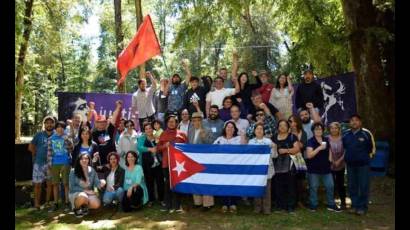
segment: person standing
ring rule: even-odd
[[[286,74],[281,74],[277,79],[275,87],[272,91],[270,97],[269,102],[277,108],[284,116],[286,118],[292,115],[292,108],[293,104],[292,101],[292,97],[294,92],[290,78],[291,77],[284,75]]]
[[[160,81],[160,89],[156,91],[153,101],[156,113],[156,119],[157,119],[163,123],[164,123],[165,113],[167,112],[168,100],[168,92],[169,86],[168,88],[169,80],[166,78],[162,78]]]
[[[320,85],[315,82],[314,79],[313,71],[310,69],[304,71],[304,79],[303,83],[298,86],[296,93],[295,101],[296,107],[298,111],[301,109],[306,109],[307,107],[306,103],[312,103],[314,108],[319,112],[319,111],[323,106],[324,102],[324,98],[322,89],[321,89]]]
[[[216,105],[212,105],[209,110],[208,114],[209,114],[208,118],[203,120],[203,124],[202,124],[204,128],[210,131],[212,138],[211,142],[213,142],[222,134],[222,130],[224,126],[224,121],[222,121],[219,117],[219,113],[218,106]]]
[[[299,110],[299,117],[302,122],[302,126],[304,131],[306,132],[307,138],[308,140],[313,137],[313,133],[311,128],[314,123],[320,123],[321,121],[321,119],[317,110],[315,109],[314,108],[312,103],[306,103],[307,109],[303,109]]]
[[[67,119],[67,126],[65,130],[65,132],[71,140],[75,146],[80,141],[78,133],[79,135],[80,126],[82,121],[82,117],[80,113],[74,113],[72,119],[72,120]]]
[[[341,201],[341,208],[342,210],[346,209],[346,191],[344,183],[345,172],[344,151],[341,132],[341,128],[340,123],[336,122],[329,123],[329,128],[330,134],[328,138],[330,146],[330,153],[332,156],[331,169],[336,191]]]
[[[268,78],[269,80],[269,74],[267,71],[263,70],[259,72],[259,78],[262,84],[262,86],[256,90],[261,94],[263,103],[267,104],[268,103],[271,96],[271,93],[274,88],[274,85],[270,83],[269,84]],[[251,72],[254,76],[257,75],[256,71]]]
[[[159,141],[157,145],[157,151],[162,154],[162,164],[163,172],[165,179],[165,187],[164,191],[166,207],[161,211],[168,211],[172,214],[175,210],[180,213],[184,212],[184,211],[181,205],[181,196],[178,192],[171,191],[170,186],[169,170],[168,155],[168,147],[176,143],[187,143],[187,137],[185,133],[177,129],[177,124],[178,120],[177,116],[173,115],[169,115],[166,119],[167,128],[161,135]]]
[[[202,123],[202,117],[203,117],[201,112],[196,112],[192,114],[191,123],[188,130],[188,144],[211,144],[212,142],[212,138],[211,134],[209,130],[203,128]],[[194,207],[202,207],[202,210],[205,211],[210,210],[214,205],[214,197],[209,195],[200,195],[194,194],[193,197],[194,203]]]
[[[117,149],[117,151],[120,157],[119,164],[124,170],[126,168],[125,161],[125,154],[129,151],[133,150],[133,151],[137,150],[137,140],[138,136],[137,133],[134,128],[134,122],[131,120],[127,120],[124,122],[125,126],[125,131],[120,135],[119,142]],[[139,159],[139,163],[141,163],[141,159]]]
[[[308,173],[309,189],[310,210],[314,212],[317,210],[318,204],[318,199],[317,195],[319,184],[319,180],[323,180],[322,181],[326,190],[327,210],[337,212],[341,212],[340,208],[336,206],[334,199],[334,185],[330,167],[332,160],[331,155],[329,152],[329,143],[328,139],[324,135],[324,128],[323,124],[319,123],[315,123],[312,127],[312,131],[315,135],[310,139],[308,140],[307,149],[307,161],[306,159]]]
[[[52,116],[46,116],[43,120],[43,131],[36,133],[28,147],[28,149],[31,153],[33,158],[34,158],[33,163],[32,179],[34,186],[34,206],[36,210],[40,210],[40,202],[42,189],[41,188],[42,183],[45,181],[47,182],[46,198],[46,203],[50,202],[51,190],[52,192],[51,174],[48,170],[47,162],[47,158],[48,138],[54,134],[55,121]]]
[[[362,127],[362,120],[360,115],[355,114],[350,117],[350,125],[351,129],[344,134],[342,139],[345,152],[344,158],[347,168],[348,190],[352,202],[351,211],[359,215],[363,215],[367,213],[370,181],[369,174],[369,167],[370,159],[374,156],[376,149],[375,142],[372,133],[368,130]]]
[[[257,83],[251,84],[249,82],[249,77],[247,73],[243,72],[239,74],[238,80],[239,88],[239,92],[235,94],[235,96],[238,102],[242,102],[245,108],[246,113],[248,113],[252,104],[251,98],[252,94],[252,92],[262,86],[262,83],[257,75],[253,77],[255,77]]]
[[[153,102],[153,96],[156,89],[157,85],[155,78],[151,72],[147,71],[146,75],[151,81],[152,86],[146,89],[147,84],[146,79],[142,79],[138,80],[138,89],[132,96],[132,114],[136,114],[137,111],[138,113],[139,127],[142,127],[143,121],[147,119],[150,121],[154,120],[155,110]]]
[[[209,81],[203,81],[204,86],[200,86],[199,83],[200,82],[199,78],[194,76],[195,77],[190,77],[190,84],[191,88],[186,92],[184,100],[184,105],[183,107],[188,110],[189,114],[192,115],[192,113],[197,112],[196,105],[195,107],[194,103],[198,103],[198,107],[199,105],[201,111],[205,111],[206,103],[205,98],[206,100],[206,94],[210,91],[210,87],[211,87],[208,82]],[[188,69],[188,73],[190,74],[190,72]]]
[[[247,135],[246,134],[246,131],[249,126],[249,121],[246,119],[244,119],[240,118],[240,114],[241,114],[239,106],[235,105],[231,106],[231,115],[232,119],[228,121],[233,121],[238,129],[238,135],[243,136]]]
[[[182,65],[186,73],[186,78],[184,82],[182,84],[180,75],[178,74],[174,74],[171,79],[171,85],[169,85],[168,94],[168,101],[167,114],[166,116],[170,114],[180,114],[183,108],[184,104],[184,99],[188,84],[189,84],[191,76],[191,74],[188,67],[188,61],[183,59],[182,64]]]
[[[187,134],[190,123],[190,115],[187,109],[183,109],[181,113],[181,121],[178,125],[177,129]]]

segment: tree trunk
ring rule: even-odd
[[[121,52],[123,48],[123,40],[124,36],[122,30],[121,4],[121,0],[114,0],[115,20],[115,25],[116,45],[116,56],[118,59],[118,56]],[[118,85],[117,90],[119,92],[121,92],[126,93],[125,80],[122,84]],[[117,78],[118,80],[122,77],[120,73],[117,69]]]
[[[21,135],[21,114],[22,100],[24,85],[24,67],[26,54],[29,40],[32,27],[32,23],[33,5],[34,0],[25,0],[25,11],[23,25],[24,25],[23,40],[20,47],[18,59],[17,63],[16,84],[16,91],[15,100],[16,104],[15,111],[15,141],[20,143]]]
[[[137,31],[138,29],[142,23],[143,19],[142,11],[141,0],[135,0],[136,20],[137,18]],[[139,70],[139,77],[140,79],[145,78],[145,63],[144,63],[140,65]]]
[[[369,129],[374,134],[376,139],[381,140],[388,140],[392,150],[392,155],[395,155],[395,104],[393,96],[394,94],[394,82],[390,82],[389,86],[385,86],[385,77],[381,61],[382,57],[380,50],[380,42],[377,36],[372,32],[376,28],[382,26],[376,22],[378,10],[373,5],[371,0],[342,0],[343,9],[345,17],[345,21],[349,32],[349,38],[353,68],[356,75],[356,93],[358,109],[358,113],[362,116],[364,127]],[[386,79],[395,79],[391,76]]]

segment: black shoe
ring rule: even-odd
[[[58,205],[56,202],[55,205],[54,203],[48,211],[49,212],[56,212],[54,211],[58,210]]]
[[[193,209],[198,209],[202,207],[202,205],[193,205]]]
[[[338,212],[342,212],[342,210],[338,207],[335,205],[333,206],[328,206],[327,209],[329,211]]]
[[[206,212],[212,209],[213,206],[206,206],[208,207],[203,207],[202,206],[201,211]]]
[[[312,212],[316,212],[317,211],[317,207],[311,206],[309,206],[309,210]]]
[[[81,209],[74,209],[74,213],[75,217],[80,218],[82,218],[84,215]]]
[[[64,208],[64,212],[69,212],[71,209],[71,205],[68,201],[66,204],[65,202]]]
[[[80,208],[83,214],[84,215],[88,215],[89,214],[89,210],[87,206],[83,206]]]

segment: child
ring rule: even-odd
[[[157,143],[159,142],[159,138],[163,131],[163,129],[161,127],[161,122],[158,120],[154,120],[153,123],[154,132],[155,142]],[[159,154],[155,154],[154,156],[153,154],[154,162],[152,166],[153,168],[160,164],[159,160],[158,159]]]

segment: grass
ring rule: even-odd
[[[346,212],[338,213],[328,212],[323,203],[318,211],[313,213],[306,209],[302,208],[297,209],[294,215],[283,213],[273,213],[269,215],[257,214],[253,213],[253,207],[239,205],[237,214],[222,214],[218,205],[212,210],[205,213],[195,209],[191,209],[192,202],[192,198],[188,197],[183,202],[186,212],[182,214],[175,213],[171,214],[161,212],[158,205],[155,205],[151,208],[145,208],[141,211],[130,213],[115,212],[113,209],[103,209],[91,212],[89,215],[81,219],[75,218],[73,214],[68,214],[60,212],[50,214],[45,211],[37,212],[32,209],[23,209],[21,208],[16,210],[16,224],[15,229],[193,229],[195,230],[206,229],[293,229],[297,230],[302,229],[395,229],[394,216],[394,179],[386,178],[377,178],[372,182],[371,197],[373,204],[369,205],[369,213],[365,216],[360,217]],[[321,198],[323,199],[324,194],[321,194]]]

